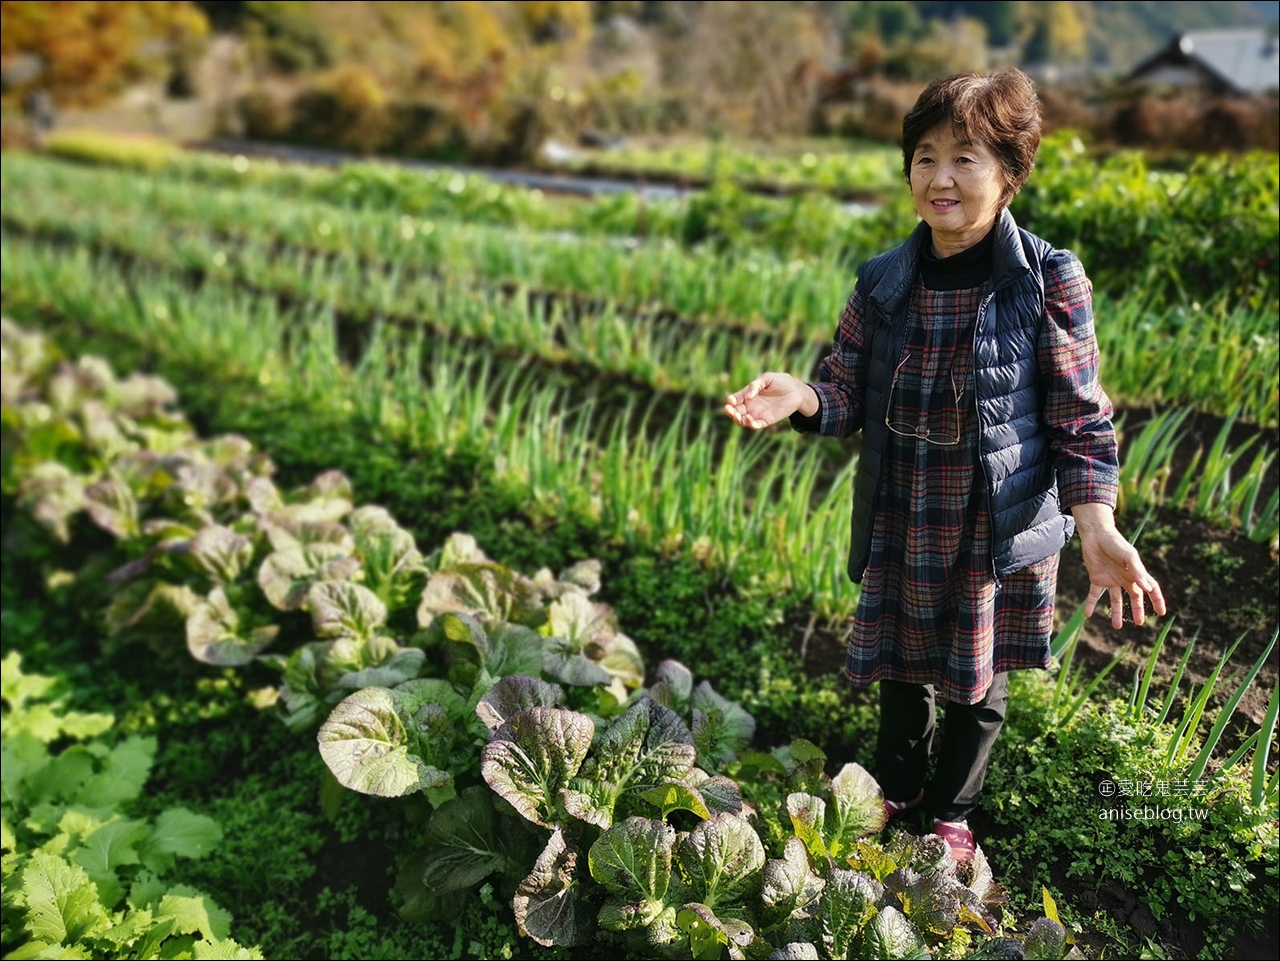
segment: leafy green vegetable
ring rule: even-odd
[[[586,715],[558,708],[534,706],[519,711],[493,733],[493,739],[481,751],[481,774],[492,789],[511,804],[524,818],[548,828],[556,828],[560,793],[577,773],[590,748],[595,731],[594,722]]]
[[[907,961],[912,958],[926,961],[931,957],[924,939],[906,917],[892,906],[886,906],[879,911],[866,926],[860,944],[860,951],[867,956],[895,961]]]
[[[518,886],[513,903],[517,923],[521,932],[543,945],[572,945],[584,943],[589,939],[592,926],[582,896],[581,884],[575,874],[579,852],[567,842],[564,833],[556,828],[530,874]]]
[[[700,823],[676,844],[676,866],[683,883],[688,887],[696,900],[721,914],[727,909],[741,908],[761,891],[765,853],[759,837],[747,821],[735,816],[723,813]]]
[[[5,656],[0,691],[9,707],[4,716],[2,741],[4,790],[0,798],[4,839],[4,908],[7,957],[183,957],[188,950],[199,956],[262,959],[259,949],[245,949],[228,939],[231,916],[199,891],[160,880],[180,858],[200,858],[211,852],[223,839],[215,821],[179,808],[164,809],[153,822],[128,818],[126,808],[140,794],[156,753],[155,739],[132,736],[110,747],[96,739],[112,725],[110,716],[67,713],[56,703],[45,702],[55,688],[51,679],[22,673],[19,654]],[[61,738],[90,739],[50,753],[49,745]]]
[[[449,716],[462,713],[462,701],[444,682],[409,682],[396,689],[366,688],[343,698],[317,733],[321,756],[340,784],[358,792],[386,797],[398,797],[418,791],[436,791],[452,784],[452,776],[447,767],[452,749],[454,723]]]

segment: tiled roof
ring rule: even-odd
[[[1231,88],[1246,93],[1259,93],[1280,88],[1280,50],[1275,37],[1261,29],[1238,29],[1232,30],[1188,32],[1175,37],[1168,47],[1137,66],[1131,74],[1137,76],[1156,66],[1172,63],[1194,61]]]

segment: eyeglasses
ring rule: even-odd
[[[958,422],[954,433],[945,433],[934,431],[929,428],[891,420],[889,412],[894,411],[893,398],[900,371],[911,355],[908,351],[896,369],[891,385],[889,404],[885,419],[886,426],[893,432],[903,436],[912,437],[940,446],[957,446],[960,441]],[[952,387],[955,397],[955,406],[959,407],[960,391],[956,386],[954,368],[950,374]]]

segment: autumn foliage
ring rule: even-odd
[[[40,62],[38,72],[22,85],[5,92],[6,99],[20,96],[33,85],[50,91],[60,104],[91,104],[107,98],[129,82],[172,66],[174,58],[188,54],[209,31],[208,19],[194,4],[180,0],[148,0],[142,3],[123,0],[4,0],[0,5],[3,28],[0,32],[0,53],[6,61],[21,54],[36,56]]]

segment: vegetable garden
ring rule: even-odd
[[[357,165],[331,171],[225,157],[68,147],[78,160],[9,154],[3,167],[4,447],[4,948],[6,957],[886,957],[1241,956],[1273,950],[1277,899],[1277,424],[1277,172],[1274,157],[1206,159],[1182,175],[1152,174],[1135,154],[1096,163],[1065,138],[1049,142],[1014,213],[1025,226],[1079,252],[1094,281],[1104,385],[1122,412],[1122,525],[1133,532],[1170,598],[1171,616],[1115,637],[1084,622],[1064,558],[1055,672],[1013,676],[1010,721],[991,768],[975,864],[958,869],[945,846],[910,823],[885,831],[871,764],[875,696],[845,690],[838,677],[841,632],[858,596],[843,574],[854,444],[737,429],[719,412],[722,396],[764,368],[813,369],[860,260],[906,234],[913,218],[898,198],[857,217],[820,191],[766,198],[721,181],[683,201],[568,200],[456,175]],[[1175,817],[1102,816],[1156,803]],[[1130,786],[1122,799],[1099,797],[1101,782]]]

